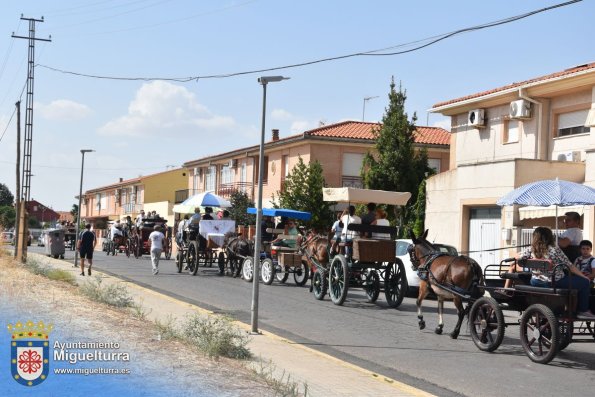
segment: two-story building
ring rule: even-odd
[[[140,210],[155,211],[161,216],[168,219],[168,225],[173,225],[174,217],[172,209],[175,199],[175,192],[186,187],[188,178],[186,170],[181,168],[125,180],[121,178],[119,182],[109,185],[87,190],[83,195],[81,206],[81,218],[87,222],[96,223],[105,223],[112,220],[119,220],[129,216],[134,220]]]
[[[512,190],[529,182],[554,178],[595,186],[595,82],[595,62],[547,75],[436,104],[430,110],[451,117],[450,170],[431,177],[427,183],[426,225],[433,240],[454,245],[463,251],[484,251],[472,254],[482,264],[497,263],[500,258],[513,254],[516,250],[487,252],[486,250],[525,244],[529,241],[533,226],[540,225],[556,229],[555,209],[536,207],[500,207],[496,205],[497,200]],[[592,239],[595,235],[595,222],[593,206],[580,206],[573,208],[559,208],[560,215],[569,210],[578,211],[583,217],[584,237]]]
[[[361,170],[363,157],[375,144],[373,130],[381,125],[377,123],[346,121],[334,124],[327,125],[292,136],[280,138],[278,129],[272,129],[271,140],[265,143],[263,189],[263,207],[271,207],[272,196],[282,189],[284,180],[301,157],[306,164],[312,161],[319,161],[322,167],[327,185],[335,187],[346,186],[362,187]],[[186,189],[176,192],[176,202],[181,202],[191,195],[205,191],[212,191],[227,198],[235,190],[245,191],[251,199],[256,200],[258,177],[259,144],[223,153],[186,162],[183,166],[188,169],[188,185]],[[426,148],[430,166],[441,172],[449,169],[449,149],[450,133],[442,128],[430,127],[417,127],[415,138],[417,148]]]

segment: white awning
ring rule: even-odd
[[[400,205],[405,205],[411,196],[411,193],[407,192],[397,192],[346,187],[340,188],[323,188],[323,201],[327,201],[342,202],[354,204],[361,203],[369,203],[371,202],[379,204]]]
[[[549,217],[556,217],[556,205],[546,207],[534,206],[527,206],[519,208],[519,215],[521,220],[526,219],[531,219]],[[558,217],[563,216],[567,212],[576,212],[583,216],[585,207],[586,206],[570,206],[564,207],[558,206]]]

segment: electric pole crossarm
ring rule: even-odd
[[[20,36],[12,34],[11,37],[14,38],[28,39],[29,40],[41,41],[52,42],[51,37],[47,39],[41,38],[32,38],[24,36]]]

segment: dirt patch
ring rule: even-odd
[[[130,310],[118,309],[94,302],[78,293],[77,287],[62,282],[50,280],[42,276],[32,274],[6,255],[0,252],[0,307],[7,305],[18,308],[19,316],[25,316],[21,320],[46,318],[60,324],[62,341],[114,341],[120,343],[122,350],[130,352],[132,371],[131,377],[154,379],[162,386],[170,390],[170,395],[273,396],[277,394],[246,368],[242,362],[224,358],[210,359],[188,345],[176,340],[160,340],[156,327],[149,321],[139,319],[133,316]],[[104,380],[109,383],[109,377]]]

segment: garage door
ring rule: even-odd
[[[481,208],[471,208],[469,231],[469,246],[470,256],[480,264],[482,268],[490,264],[498,264],[500,260],[500,250],[494,250],[500,248],[501,212],[501,207],[481,207]]]

